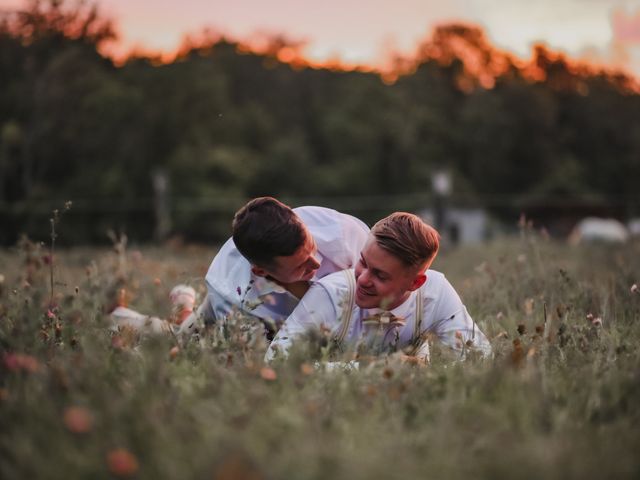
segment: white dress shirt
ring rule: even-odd
[[[423,358],[428,358],[428,344],[424,339],[427,333],[433,333],[445,344],[457,350],[474,349],[486,355],[490,354],[491,347],[487,339],[471,318],[457,293],[442,273],[428,269],[426,284],[412,292],[405,302],[389,312],[392,316],[402,318],[405,323],[373,325],[365,320],[371,317],[385,313],[380,309],[362,309],[353,303],[351,322],[344,338],[344,344],[354,346],[361,342],[379,342],[381,349],[392,347],[400,349],[414,345],[417,347],[415,354]],[[277,334],[267,351],[265,361],[271,361],[276,355],[285,355],[293,342],[311,329],[325,328],[335,335],[341,327],[347,306],[350,287],[346,274],[353,275],[353,270],[330,275],[314,283]],[[422,317],[416,316],[416,304],[422,302]],[[416,329],[417,318],[420,326]],[[420,338],[416,340],[417,330]]]
[[[283,322],[292,312],[300,300],[276,283],[252,273],[250,262],[243,257],[231,238],[221,248],[215,257],[205,278],[208,292],[206,304],[198,309],[199,314],[209,318],[224,319],[233,311],[241,311],[277,325]],[[356,264],[369,232],[369,228],[357,218],[328,208],[307,206],[293,209],[315,239],[317,247],[316,259],[321,264],[312,281],[338,271],[351,268]]]

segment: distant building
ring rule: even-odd
[[[444,244],[460,245],[465,244],[476,244],[487,240],[490,234],[489,227],[489,218],[485,210],[478,208],[454,208],[445,208],[442,217],[442,224],[438,229]],[[432,208],[427,208],[418,212],[419,216],[428,223],[435,226],[436,216],[436,211]]]

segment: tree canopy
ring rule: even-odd
[[[102,45],[115,39],[114,23],[102,17],[97,7],[82,3],[71,6],[60,0],[32,0],[23,11],[5,13],[0,23],[0,210],[3,226],[0,242],[14,242],[21,231],[46,232],[49,205],[69,199],[75,202],[69,236],[78,241],[99,241],[108,227],[121,227],[140,240],[150,239],[154,229],[153,173],[163,172],[170,181],[174,231],[194,240],[219,240],[227,235],[230,215],[244,198],[267,194],[290,198],[351,198],[343,207],[371,221],[396,205],[390,200],[384,205],[370,205],[368,199],[387,195],[405,198],[400,208],[416,207],[428,201],[434,171],[446,169],[454,175],[453,199],[491,209],[496,215],[515,215],[518,210],[542,213],[546,207],[565,207],[570,203],[607,211],[618,216],[638,214],[640,203],[636,188],[640,175],[640,89],[636,80],[622,73],[597,70],[537,45],[529,62],[517,59],[493,47],[479,27],[460,24],[440,26],[422,42],[413,58],[398,59],[396,70],[390,74],[307,65],[295,52],[300,47],[279,36],[259,52],[235,40],[215,37],[204,43],[188,45],[171,63],[138,56],[119,66],[99,52]],[[406,203],[415,193],[416,205]]]

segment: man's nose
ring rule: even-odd
[[[371,284],[371,279],[370,275],[369,270],[365,268],[361,271],[356,280],[358,285],[367,286]]]
[[[320,267],[320,263],[314,256],[310,256],[309,259],[308,264],[311,269],[317,269]]]

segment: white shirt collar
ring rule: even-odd
[[[380,308],[362,309],[362,313],[364,317],[373,316],[385,312],[390,312],[393,316],[406,319],[413,314],[413,306],[415,297],[420,290],[421,289],[416,289],[418,290],[412,291],[405,301],[393,309],[391,310],[387,310]]]

